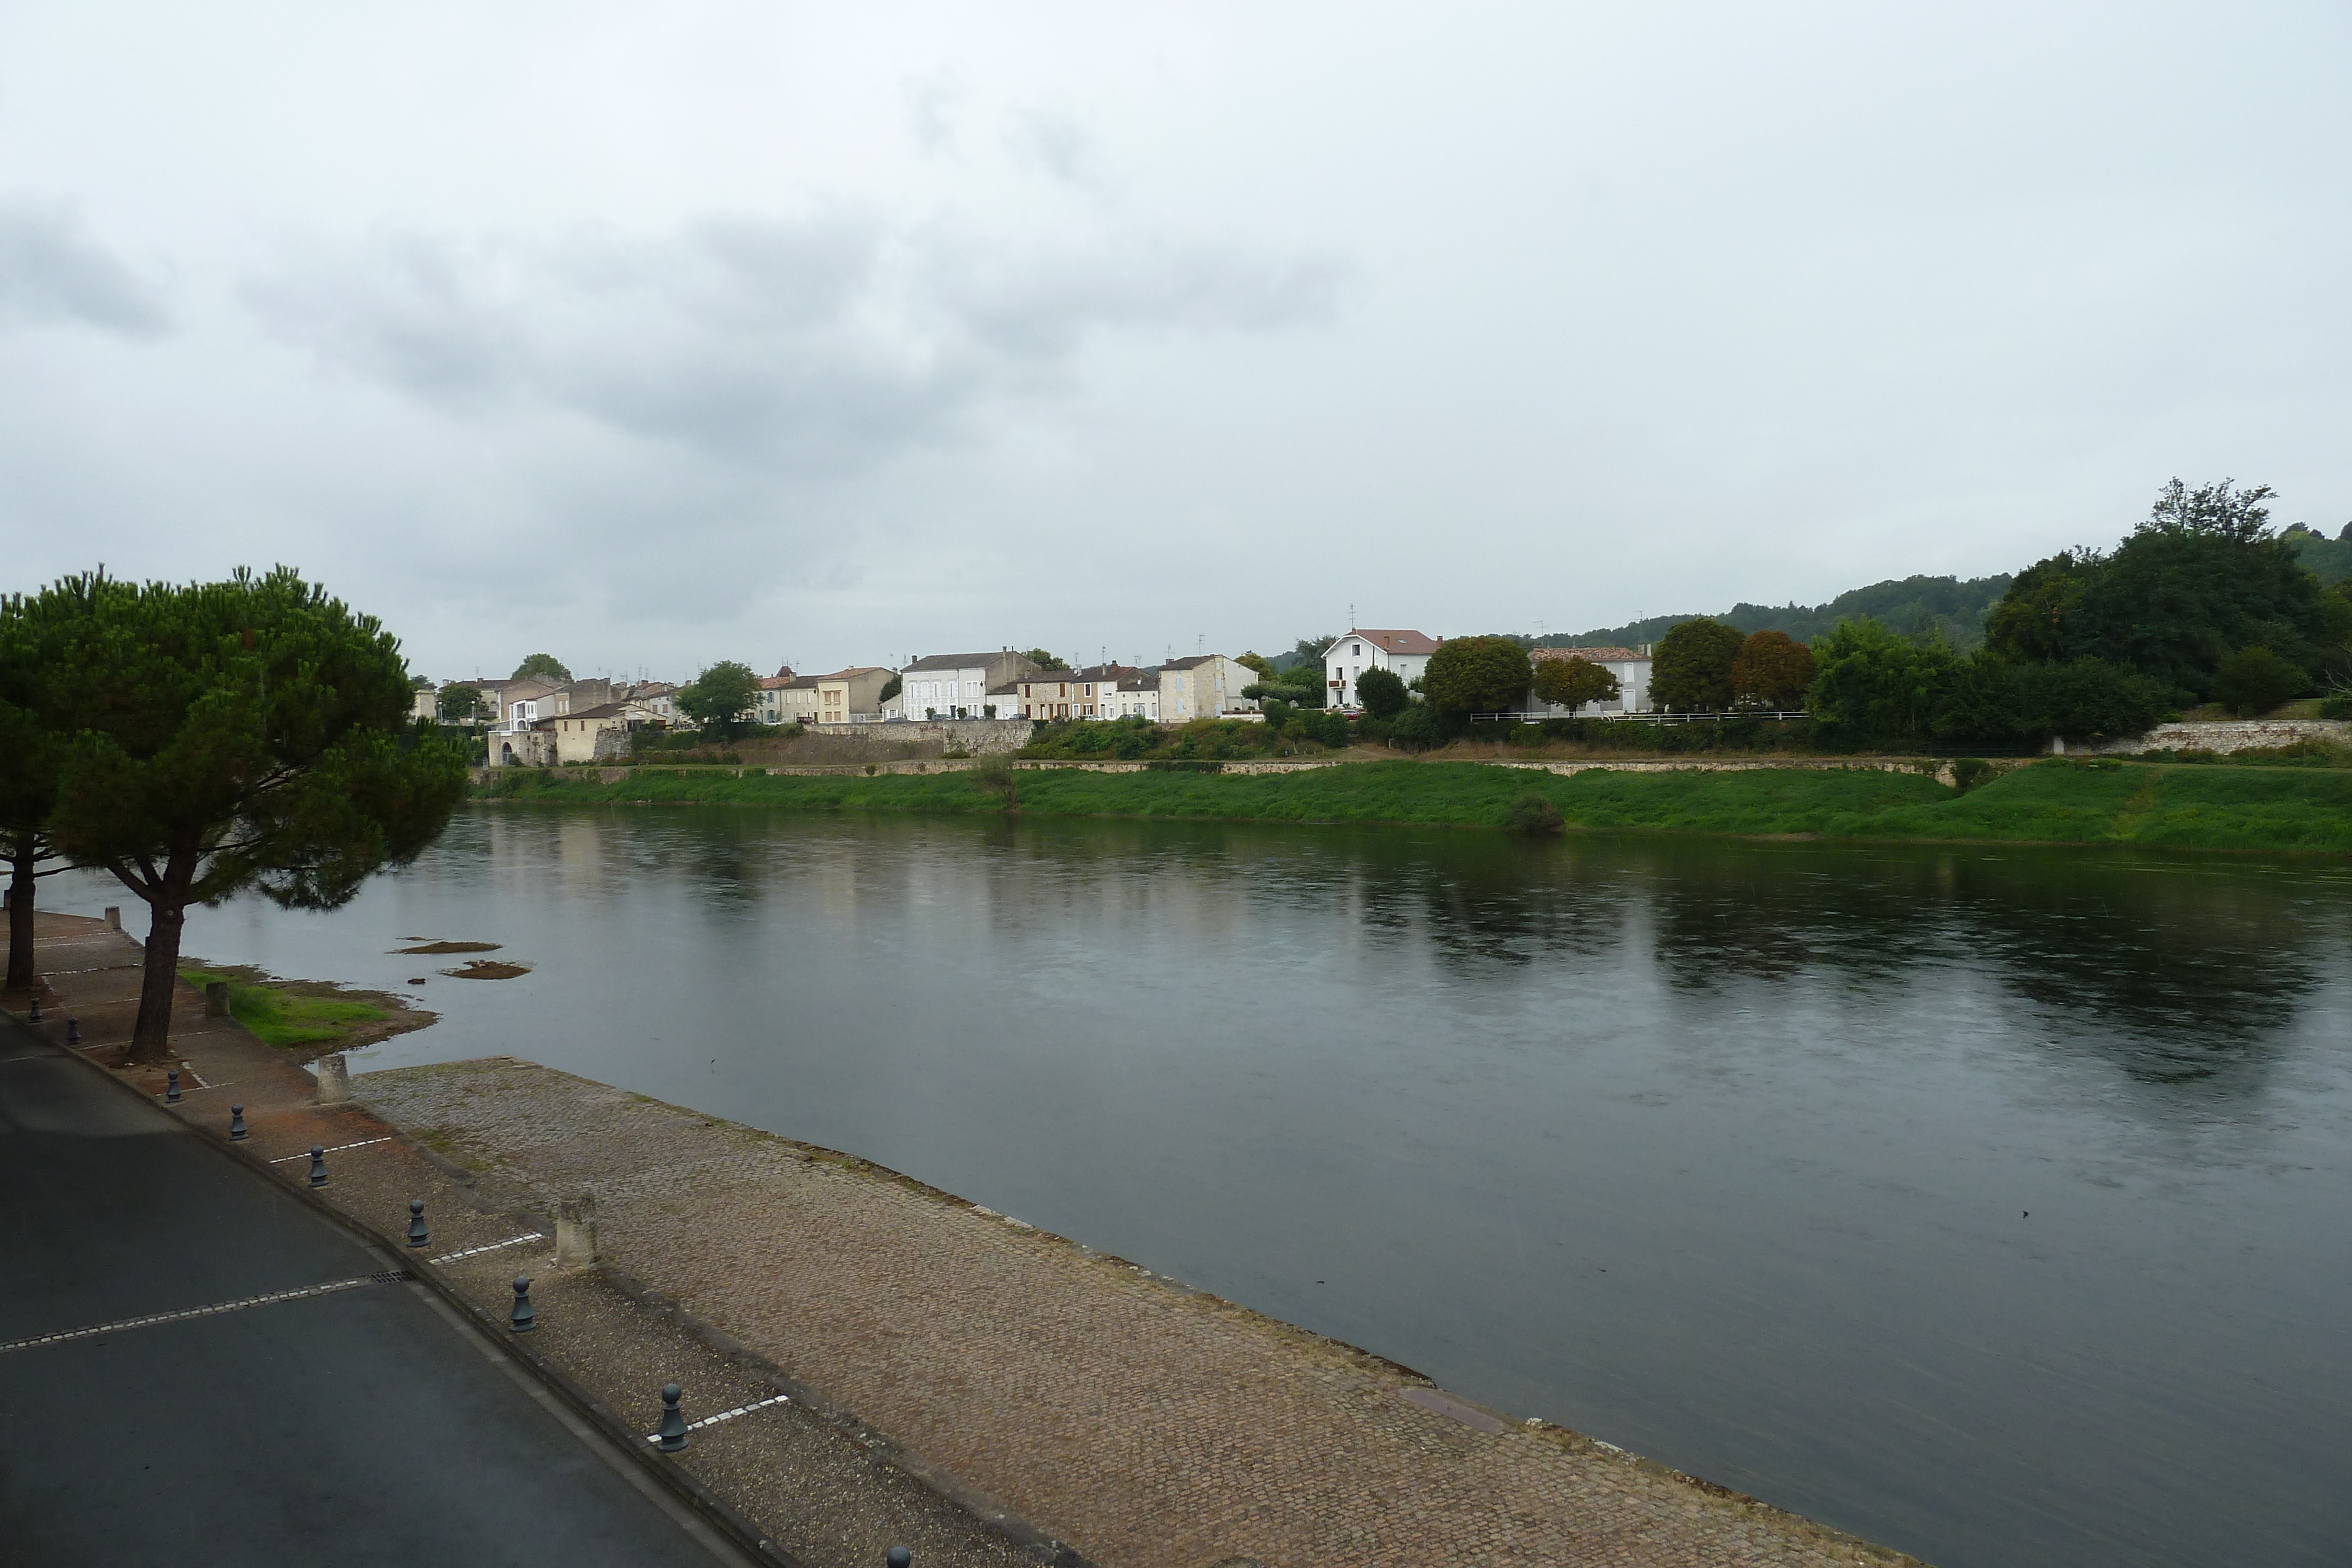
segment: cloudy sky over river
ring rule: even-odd
[[[718,656],[818,668],[1008,641],[1120,656],[1267,643],[1344,623],[1562,631],[1746,599],[1813,601],[1885,575],[2007,570],[2068,543],[2113,540],[2170,474],[2276,484],[2279,517],[2336,530],[2352,514],[2352,298],[2341,286],[2352,229],[2352,15],[2339,5],[1189,5],[421,3],[369,10],[237,0],[189,10],[103,0],[0,2],[0,528],[22,585],[73,569],[184,577],[287,559],[390,621],[430,674],[499,673],[539,645],[587,670],[687,672]]]

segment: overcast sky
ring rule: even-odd
[[[289,561],[388,622],[425,674],[501,674],[538,648],[588,672],[690,674],[718,657],[810,670],[1012,643],[1096,657],[1275,647],[1342,625],[1570,631],[1746,599],[1811,601],[1889,575],[2009,570],[2068,544],[2118,538],[2170,476],[2273,483],[2279,519],[2340,528],[2352,508],[2352,11],[2330,5],[1513,5],[603,3],[0,0],[0,537],[12,591],[83,568],[180,579]]]

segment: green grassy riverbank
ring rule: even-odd
[[[2352,770],[2053,760],[2014,769],[1964,794],[1919,773],[1835,768],[1634,772],[1591,770],[1569,776],[1468,763],[1375,762],[1270,775],[1022,769],[1012,777],[1023,815],[1433,825],[1500,829],[1514,800],[1539,792],[1572,829],[1871,839],[2115,843],[2190,848],[2352,852]],[[519,769],[497,775],[475,791],[478,799],[556,804],[706,803],[812,810],[1003,814],[1007,797],[968,773],[818,777],[640,768],[613,782]]]

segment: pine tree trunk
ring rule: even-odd
[[[183,907],[159,902],[152,906],[151,929],[145,948],[143,979],[131,1051],[131,1061],[143,1064],[163,1063],[170,1058],[169,1036],[172,1010],[178,981],[176,969],[184,920]]]
[[[16,841],[11,859],[12,873],[8,902],[8,952],[5,988],[13,990],[29,988],[38,984],[35,958],[35,899],[37,858],[28,837]]]

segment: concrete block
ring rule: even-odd
[[[593,1265],[598,1259],[594,1200],[592,1194],[559,1202],[556,1217],[556,1261],[559,1268],[583,1268]]]
[[[119,932],[122,929],[121,906],[106,906],[104,910],[105,924],[109,928]]]
[[[346,1059],[342,1053],[335,1052],[320,1057],[317,1061],[318,1102],[322,1104],[347,1103],[352,1097]]]
[[[205,1016],[208,1018],[224,1019],[230,1016],[229,988],[227,981],[211,981],[205,985]]]

